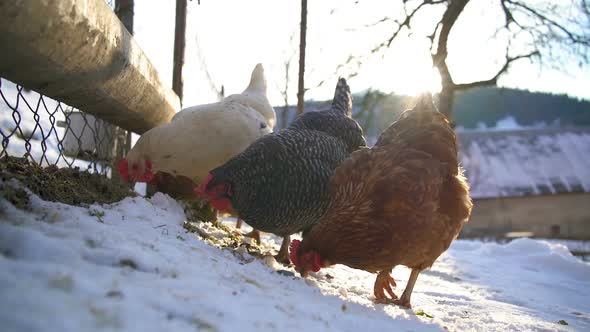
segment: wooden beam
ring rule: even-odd
[[[182,103],[183,95],[183,84],[182,69],[184,65],[185,46],[186,36],[186,27],[187,5],[187,0],[176,0],[176,15],[175,32],[174,49],[173,72],[173,88]]]
[[[0,1],[0,75],[16,83],[68,104],[128,130],[138,133],[142,133],[158,125],[169,121],[180,107],[179,99],[174,92],[163,84],[156,70],[147,57],[108,5],[102,0],[71,0],[51,1],[21,0],[21,1]]]
[[[297,110],[298,115],[304,113],[304,102],[305,86],[304,82],[305,68],[305,59],[306,41],[307,19],[307,0],[301,0],[301,12],[300,35],[299,60],[298,92],[297,97],[298,97]]]

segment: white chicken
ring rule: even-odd
[[[143,134],[127,156],[119,164],[119,172],[124,180],[138,182],[153,182],[158,190],[177,196],[192,194],[192,190],[199,182],[204,180],[210,170],[222,164],[245,149],[258,138],[271,132],[275,124],[276,115],[266,96],[266,83],[263,66],[259,63],[253,70],[248,87],[240,94],[231,95],[216,103],[195,106],[184,109],[175,115],[170,122],[154,128]]]

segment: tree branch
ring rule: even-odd
[[[582,44],[586,46],[590,46],[590,38],[583,36],[578,35],[574,33],[556,21],[550,18],[536,10],[518,1],[512,0],[502,0],[522,9],[537,18],[543,23],[548,25],[550,27],[555,27],[563,33],[572,41],[576,43]],[[582,8],[586,9],[586,1],[583,1]]]
[[[455,86],[446,61],[447,57],[447,44],[449,35],[452,28],[465,7],[469,0],[452,0],[449,4],[440,22],[440,31],[437,43],[437,48],[436,53],[431,55],[433,64],[439,72],[443,88]],[[431,42],[431,49],[434,49],[434,35]]]
[[[383,17],[383,18],[375,22],[363,25],[363,28],[371,28],[376,26],[382,23],[392,20],[392,18],[390,17]],[[344,30],[347,31],[356,31],[359,29],[357,28],[348,28]]]
[[[430,41],[431,45],[430,49],[431,53],[435,44],[434,40],[435,40],[437,32],[442,24],[442,17],[441,19],[436,25],[431,35],[428,35],[427,37]]]
[[[434,5],[444,3],[448,0],[424,0],[415,8],[408,14],[406,5],[408,1],[405,0],[403,1],[404,5],[405,17],[402,22],[396,21],[398,27],[393,33],[390,38],[378,45],[373,49],[372,48],[371,53],[376,53],[381,49],[385,47],[389,47],[395,38],[401,33],[404,28],[411,29],[411,22],[413,18],[416,14],[422,8],[426,5]]]
[[[506,56],[506,60],[504,64],[498,71],[491,79],[478,81],[462,84],[454,84],[454,90],[465,90],[470,89],[476,87],[489,86],[496,85],[499,77],[506,72],[507,72],[511,63],[521,59],[530,58],[537,56],[541,56],[538,50],[529,53],[516,56],[512,57]]]
[[[451,30],[459,16],[462,12],[469,0],[454,0],[450,2],[450,3],[441,20],[441,27],[438,40],[436,53],[432,57],[434,66],[438,67],[439,64],[446,61],[447,53],[447,44],[449,35]]]
[[[518,24],[516,25],[520,26],[518,22],[515,20],[513,15],[511,11],[508,7],[506,3],[506,0],[501,0],[500,2],[505,18],[505,28],[509,28],[510,24],[513,23]]]

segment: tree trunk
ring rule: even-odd
[[[451,123],[452,127],[454,127],[453,112],[454,96],[455,90],[452,86],[446,85],[443,82],[443,86],[439,95],[439,102],[438,109],[442,114],[446,116]]]
[[[447,117],[453,127],[454,127],[453,114],[453,108],[454,94],[456,90],[456,86],[453,80],[447,65],[446,62],[446,45],[442,51],[432,55],[433,64],[439,72],[441,79],[441,84],[442,88],[439,97],[439,102],[438,109],[441,113]]]
[[[289,108],[289,101],[288,94],[289,96],[290,71],[291,61],[292,57],[287,60],[288,61],[284,64],[285,72],[285,81],[284,90],[280,93],[282,93],[284,105],[282,109],[281,116],[281,120],[278,124],[278,129],[282,129],[287,127],[288,122]]]
[[[300,51],[299,64],[298,93],[297,114],[302,114],[304,111],[304,96],[305,90],[304,79],[305,57],[306,40],[307,18],[307,0],[301,0],[301,13],[300,36]]]

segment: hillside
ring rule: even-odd
[[[468,128],[475,128],[479,123],[483,123],[488,127],[493,127],[499,120],[510,116],[516,119],[517,123],[522,126],[550,126],[555,127],[590,126],[590,102],[569,97],[565,95],[558,95],[503,88],[488,87],[474,89],[460,93],[456,97],[454,112],[456,124]]]
[[[590,101],[581,100],[562,95],[558,95],[514,89],[491,87],[473,89],[458,93],[455,100],[454,116],[457,126],[469,129],[488,127],[495,127],[498,121],[509,118],[513,118],[517,125],[529,127],[579,127],[590,126]],[[369,91],[354,95],[354,113],[356,118],[370,136],[378,135],[385,127],[395,119],[400,112],[411,107],[413,103],[413,97],[398,95],[387,95],[377,91]],[[279,127],[286,115],[287,123],[294,118],[296,111],[295,106],[290,106],[286,111],[284,106],[276,106]],[[320,109],[329,105],[329,101],[308,101],[305,108],[311,110]]]

